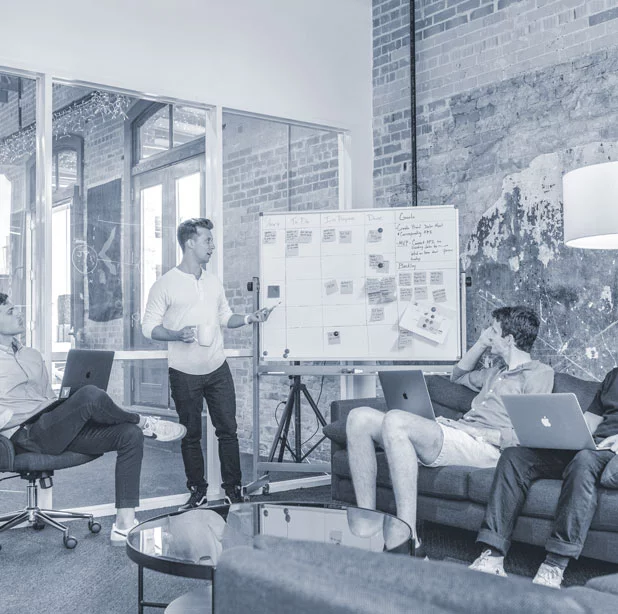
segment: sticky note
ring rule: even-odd
[[[412,273],[408,271],[406,272],[400,272],[399,275],[399,285],[402,286],[411,286],[412,284]]]
[[[328,345],[337,345],[341,344],[341,336],[339,332],[337,331],[327,332],[327,339]]]
[[[381,298],[381,302],[384,303],[394,302],[396,299],[394,291],[384,290],[383,289],[380,293]]]
[[[446,302],[447,300],[446,290],[444,288],[440,288],[440,289],[433,290],[432,294],[433,296],[433,300],[437,303]]]
[[[367,294],[378,292],[381,290],[380,279],[376,278],[367,278],[365,286]]]
[[[350,230],[341,230],[339,233],[339,242],[342,243],[352,243],[352,231]]]
[[[326,228],[328,229],[323,229],[322,234],[322,242],[334,242],[336,239],[336,232],[334,228]]]
[[[377,304],[381,303],[382,296],[380,291],[376,291],[378,292],[374,292],[368,293],[368,302],[370,305]]]
[[[423,285],[427,283],[427,276],[425,271],[421,271],[419,272],[414,272],[414,285]]]
[[[353,294],[353,281],[351,280],[345,280],[340,282],[340,290],[341,294]]]
[[[367,242],[371,243],[375,243],[381,241],[383,236],[382,233],[381,233],[376,230],[369,230],[367,237]]]
[[[394,276],[390,276],[384,278],[380,280],[380,288],[382,291],[395,292],[396,288],[396,282]]]
[[[372,268],[376,269],[378,268],[380,264],[382,264],[384,260],[382,255],[376,254],[370,254],[368,258],[369,258],[369,267]]]
[[[286,246],[286,255],[287,257],[298,256],[299,254],[299,248],[298,243],[288,243]]]
[[[430,274],[430,284],[435,285],[443,285],[444,281],[444,276],[443,271],[432,271]]]
[[[303,243],[307,244],[312,242],[312,238],[313,232],[312,230],[305,229],[301,229],[299,234],[298,241],[299,243]]]
[[[298,230],[287,230],[286,233],[286,244],[298,244],[299,233]]]
[[[384,307],[372,307],[371,310],[370,318],[370,322],[376,322],[383,321],[384,319]]]
[[[404,301],[408,301],[412,300],[413,292],[412,293],[412,288],[406,287],[401,287],[400,290],[400,300]]]
[[[399,328],[398,347],[399,349],[403,349],[408,347],[412,345],[413,341],[413,336],[412,332]]]
[[[277,239],[277,231],[275,230],[265,230],[263,236],[263,244],[266,245],[275,244]]]
[[[419,286],[414,288],[414,296],[415,300],[428,300],[428,288],[425,286]]]
[[[325,289],[326,295],[330,295],[335,293],[339,290],[338,285],[336,280],[330,280],[325,283]]]
[[[276,285],[269,285],[267,288],[267,297],[270,298],[280,298],[280,286]]]

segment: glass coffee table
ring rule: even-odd
[[[138,564],[138,612],[143,614],[145,607],[166,608],[167,614],[206,612],[212,606],[215,572],[218,560],[224,550],[237,546],[250,545],[256,535],[266,535],[295,540],[316,541],[380,552],[411,553],[410,544],[411,531],[409,526],[395,516],[377,511],[335,504],[299,503],[274,503],[260,502],[206,507],[159,516],[139,524],[128,533],[126,548],[129,558]],[[193,591],[169,604],[144,600],[143,568],[182,577],[208,580],[204,590]]]

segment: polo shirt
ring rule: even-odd
[[[452,371],[451,381],[461,384],[478,393],[471,403],[471,408],[459,421],[455,421],[452,426],[459,426],[464,430],[470,430],[466,427],[498,430],[500,434],[500,447],[504,448],[518,443],[510,418],[500,396],[507,394],[525,394],[552,393],[555,372],[551,367],[533,359],[510,370],[505,366],[469,371],[465,371],[456,366]]]

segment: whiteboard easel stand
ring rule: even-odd
[[[270,472],[317,473],[325,473],[330,474],[331,468],[330,463],[309,463],[303,462],[314,449],[323,441],[324,437],[307,452],[303,455],[301,450],[300,409],[300,395],[301,391],[305,392],[318,420],[323,426],[327,423],[317,407],[304,387],[300,382],[300,374],[283,371],[275,371],[261,368],[259,355],[260,341],[260,328],[258,323],[253,323],[253,481],[242,489],[245,497],[261,488],[264,495],[269,492]],[[282,418],[270,452],[268,461],[264,462],[259,460],[260,422],[260,380],[262,375],[287,375],[294,379]],[[287,422],[288,429],[293,412],[295,420],[295,450],[291,452],[296,462],[284,462],[283,457],[287,443],[287,428],[284,439],[280,439]],[[253,310],[257,311],[260,307],[259,302],[259,293],[260,285],[259,278],[253,277],[252,281],[247,283],[247,289],[253,293]],[[277,445],[281,445],[278,461],[274,461]],[[324,477],[322,481],[325,485],[330,482],[330,475]],[[318,485],[315,478],[307,478],[312,481],[312,486]]]

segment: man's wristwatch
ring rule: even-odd
[[[248,314],[244,316],[244,324],[247,325],[251,322],[249,322],[250,315]]]

